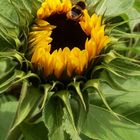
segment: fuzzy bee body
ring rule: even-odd
[[[67,18],[71,20],[78,21],[79,19],[83,14],[82,9],[83,11],[86,7],[85,2],[84,1],[80,1],[78,2],[77,2],[67,14]]]

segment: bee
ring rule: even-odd
[[[86,5],[84,1],[81,1],[77,2],[67,14],[68,15],[66,15],[68,19],[75,21],[78,21],[83,14],[83,12],[82,12],[86,7]]]

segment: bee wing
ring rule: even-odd
[[[67,17],[68,19],[77,20],[78,19],[80,15],[77,13],[73,11],[71,11],[67,13]]]
[[[73,18],[75,17],[79,17],[79,14],[73,11],[71,11],[71,14]]]

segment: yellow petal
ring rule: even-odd
[[[76,72],[79,74],[83,74],[82,73],[85,67],[86,69],[88,62],[88,54],[87,50],[84,50],[80,52],[79,61],[79,66],[77,70],[76,68]]]
[[[67,47],[66,46],[63,50],[64,61],[66,66],[67,66],[68,58],[70,54],[70,49]]]
[[[65,66],[62,53],[62,50],[58,51],[58,53],[54,56],[55,60],[55,62],[53,66],[54,66],[54,73],[57,78],[59,78],[64,70]]]
[[[99,45],[97,50],[97,54],[99,54],[104,47],[110,42],[110,40],[108,36],[104,36],[104,37],[101,41]]]
[[[46,52],[45,58],[44,71],[45,75],[48,76],[52,74],[53,72],[52,59],[52,55],[48,52]]]
[[[67,75],[70,76],[71,76],[73,72],[77,71],[77,73],[79,68],[80,70],[79,66],[80,68],[80,62],[79,57],[81,50],[80,49],[75,47],[75,48],[72,49],[70,53],[68,62],[67,67]]]
[[[89,61],[91,61],[91,59],[95,57],[97,52],[97,46],[95,41],[92,37],[89,41],[87,38],[85,45],[85,49],[86,49],[88,53]]]
[[[45,15],[44,8],[41,7],[37,12],[37,16],[39,19],[43,19]]]
[[[65,13],[69,11],[71,9],[72,5],[70,0],[61,0],[63,1],[57,0],[47,0],[43,2],[41,7],[40,8],[37,12],[37,16],[39,19],[43,19],[50,16],[51,15],[57,13]]]
[[[99,29],[101,25],[101,21],[102,17],[100,16],[99,16],[97,21],[96,22],[95,29],[98,30]]]

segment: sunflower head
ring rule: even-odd
[[[31,62],[36,66],[42,68],[45,75],[47,77],[51,75],[55,75],[59,79],[63,73],[70,77],[74,74],[81,75],[91,62],[101,51],[109,42],[109,37],[105,33],[105,25],[103,25],[101,21],[102,17],[95,14],[94,13],[91,17],[88,13],[87,9],[80,9],[80,7],[76,8],[79,10],[72,10],[76,9],[72,4],[70,0],[47,0],[42,3],[40,8],[37,12],[37,18],[35,22],[29,35],[29,48],[31,49],[32,55]],[[73,17],[78,16],[78,19],[70,18],[67,16],[71,12]]]

